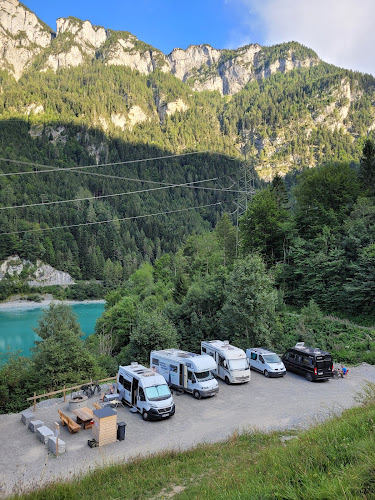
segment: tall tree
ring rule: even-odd
[[[223,253],[223,265],[225,266],[233,262],[236,256],[236,230],[231,222],[227,213],[224,213],[222,217],[217,224],[215,228],[215,233],[217,238],[219,242],[219,246]]]
[[[223,335],[239,347],[245,348],[251,345],[265,346],[271,346],[273,342],[278,296],[277,291],[274,287],[273,279],[267,271],[263,260],[259,255],[251,254],[244,259],[236,262],[227,282],[226,297],[221,313],[220,329]]]
[[[369,139],[367,139],[364,145],[363,152],[360,162],[360,166],[359,175],[361,181],[363,185],[370,195],[375,195],[375,145],[373,141]]]

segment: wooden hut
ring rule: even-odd
[[[99,447],[100,446],[114,442],[116,442],[117,438],[117,413],[113,409],[109,407],[104,407],[106,408],[95,410],[93,412],[93,420],[94,424],[92,429],[93,433],[93,437],[97,442]]]

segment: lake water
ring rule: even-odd
[[[22,350],[22,355],[30,356],[30,349],[34,344],[34,340],[41,340],[33,331],[33,327],[36,327],[44,309],[49,306],[43,306],[30,309],[16,309],[0,310],[0,353],[4,353],[9,345],[12,350]],[[78,317],[78,321],[85,336],[92,334],[94,331],[96,320],[100,317],[104,310],[104,303],[79,303],[72,305],[73,310]]]

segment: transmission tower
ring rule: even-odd
[[[254,156],[252,153],[252,147],[249,141],[246,141],[238,151],[242,154],[244,158],[242,170],[238,183],[238,196],[236,204],[237,206],[236,211],[236,254],[238,257],[238,246],[239,224],[239,219],[247,211],[248,205],[256,191],[255,186],[255,161]]]

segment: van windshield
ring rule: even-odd
[[[211,372],[209,371],[206,371],[202,372],[195,372],[195,377],[196,375],[197,380],[201,382],[211,380],[214,378]]]
[[[171,394],[169,389],[167,385],[163,384],[164,385],[161,385],[150,387],[145,388],[145,392],[148,400],[151,401],[159,401],[167,399],[171,397]]]
[[[250,367],[249,366],[247,358],[244,358],[240,359],[233,359],[229,360],[229,369],[234,371],[237,370],[246,370]]]
[[[280,363],[281,361],[278,355],[276,354],[271,354],[269,355],[265,355],[263,356],[265,361],[268,363]]]

